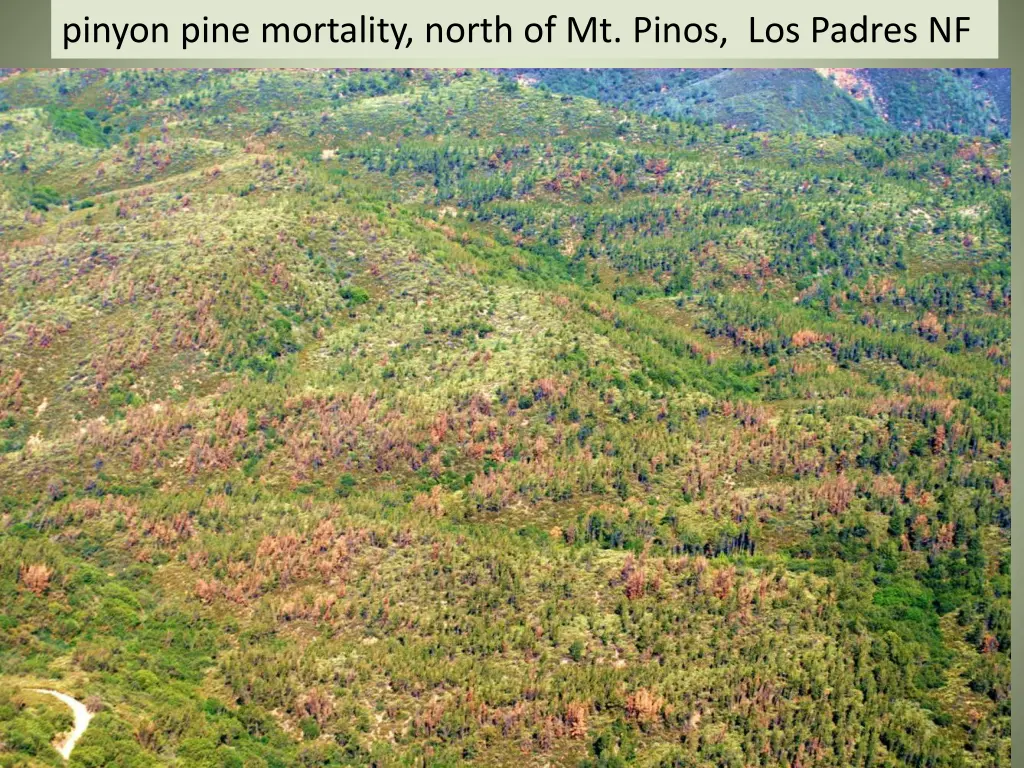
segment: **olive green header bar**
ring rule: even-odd
[[[323,60],[327,66],[346,61],[393,66],[525,66],[533,59],[556,59],[573,66],[649,66],[653,60],[760,59],[995,59],[999,56],[998,0],[791,0],[769,4],[761,0],[725,0],[715,3],[681,3],[676,0],[642,0],[627,4],[605,0],[523,0],[487,8],[470,0],[415,4],[404,0],[377,0],[363,4],[325,0],[219,0],[179,0],[173,3],[139,3],[128,0],[51,0],[50,51],[52,59],[155,60]]]

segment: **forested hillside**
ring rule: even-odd
[[[71,755],[70,766],[694,766],[975,768],[1010,765],[1010,140],[929,130],[811,135],[669,116],[625,98],[629,109],[479,71],[73,71],[11,72],[0,88],[0,767],[63,765],[50,742],[71,724],[70,709],[31,688],[61,689],[97,713]],[[746,106],[751,116],[789,113],[770,88]],[[851,116],[868,107],[837,94]]]
[[[1010,131],[1009,69],[710,69],[600,69],[500,70],[501,75],[562,94],[585,96],[661,117],[743,126],[755,130],[796,131],[814,134],[849,133],[877,135],[896,131],[909,132],[940,130],[961,135],[1008,136]]]

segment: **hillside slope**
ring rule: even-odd
[[[20,71],[0,85],[0,590],[0,765],[63,765],[50,743],[70,717],[27,691],[57,688],[99,710],[72,754],[70,766],[680,766],[1009,766],[1010,755],[1010,143],[935,133],[818,137],[671,121],[580,97],[563,98],[478,71]]]
[[[742,125],[755,130],[796,130],[814,134],[884,132],[887,127],[901,131],[941,130],[968,135],[1010,135],[1009,69],[835,69],[818,71],[807,69],[697,69],[608,69],[504,70],[501,74],[546,87],[559,94],[586,96],[635,110],[675,119],[685,118],[704,122]]]

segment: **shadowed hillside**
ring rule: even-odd
[[[555,93],[590,97],[638,111],[676,119],[691,119],[699,122],[742,125],[755,130],[781,130],[823,134],[846,132],[876,134],[891,129],[902,131],[940,130],[967,135],[1009,135],[1010,127],[1009,69],[848,69],[824,70],[796,69],[697,69],[605,69],[501,70],[501,75],[551,89]]]

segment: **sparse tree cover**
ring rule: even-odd
[[[1010,141],[931,130],[819,136],[656,116],[475,71],[98,71],[14,72],[0,82],[0,767],[62,765],[51,739],[70,726],[70,712],[31,688],[61,688],[96,714],[71,756],[70,766],[418,766],[493,765],[978,768],[1010,765]]]

